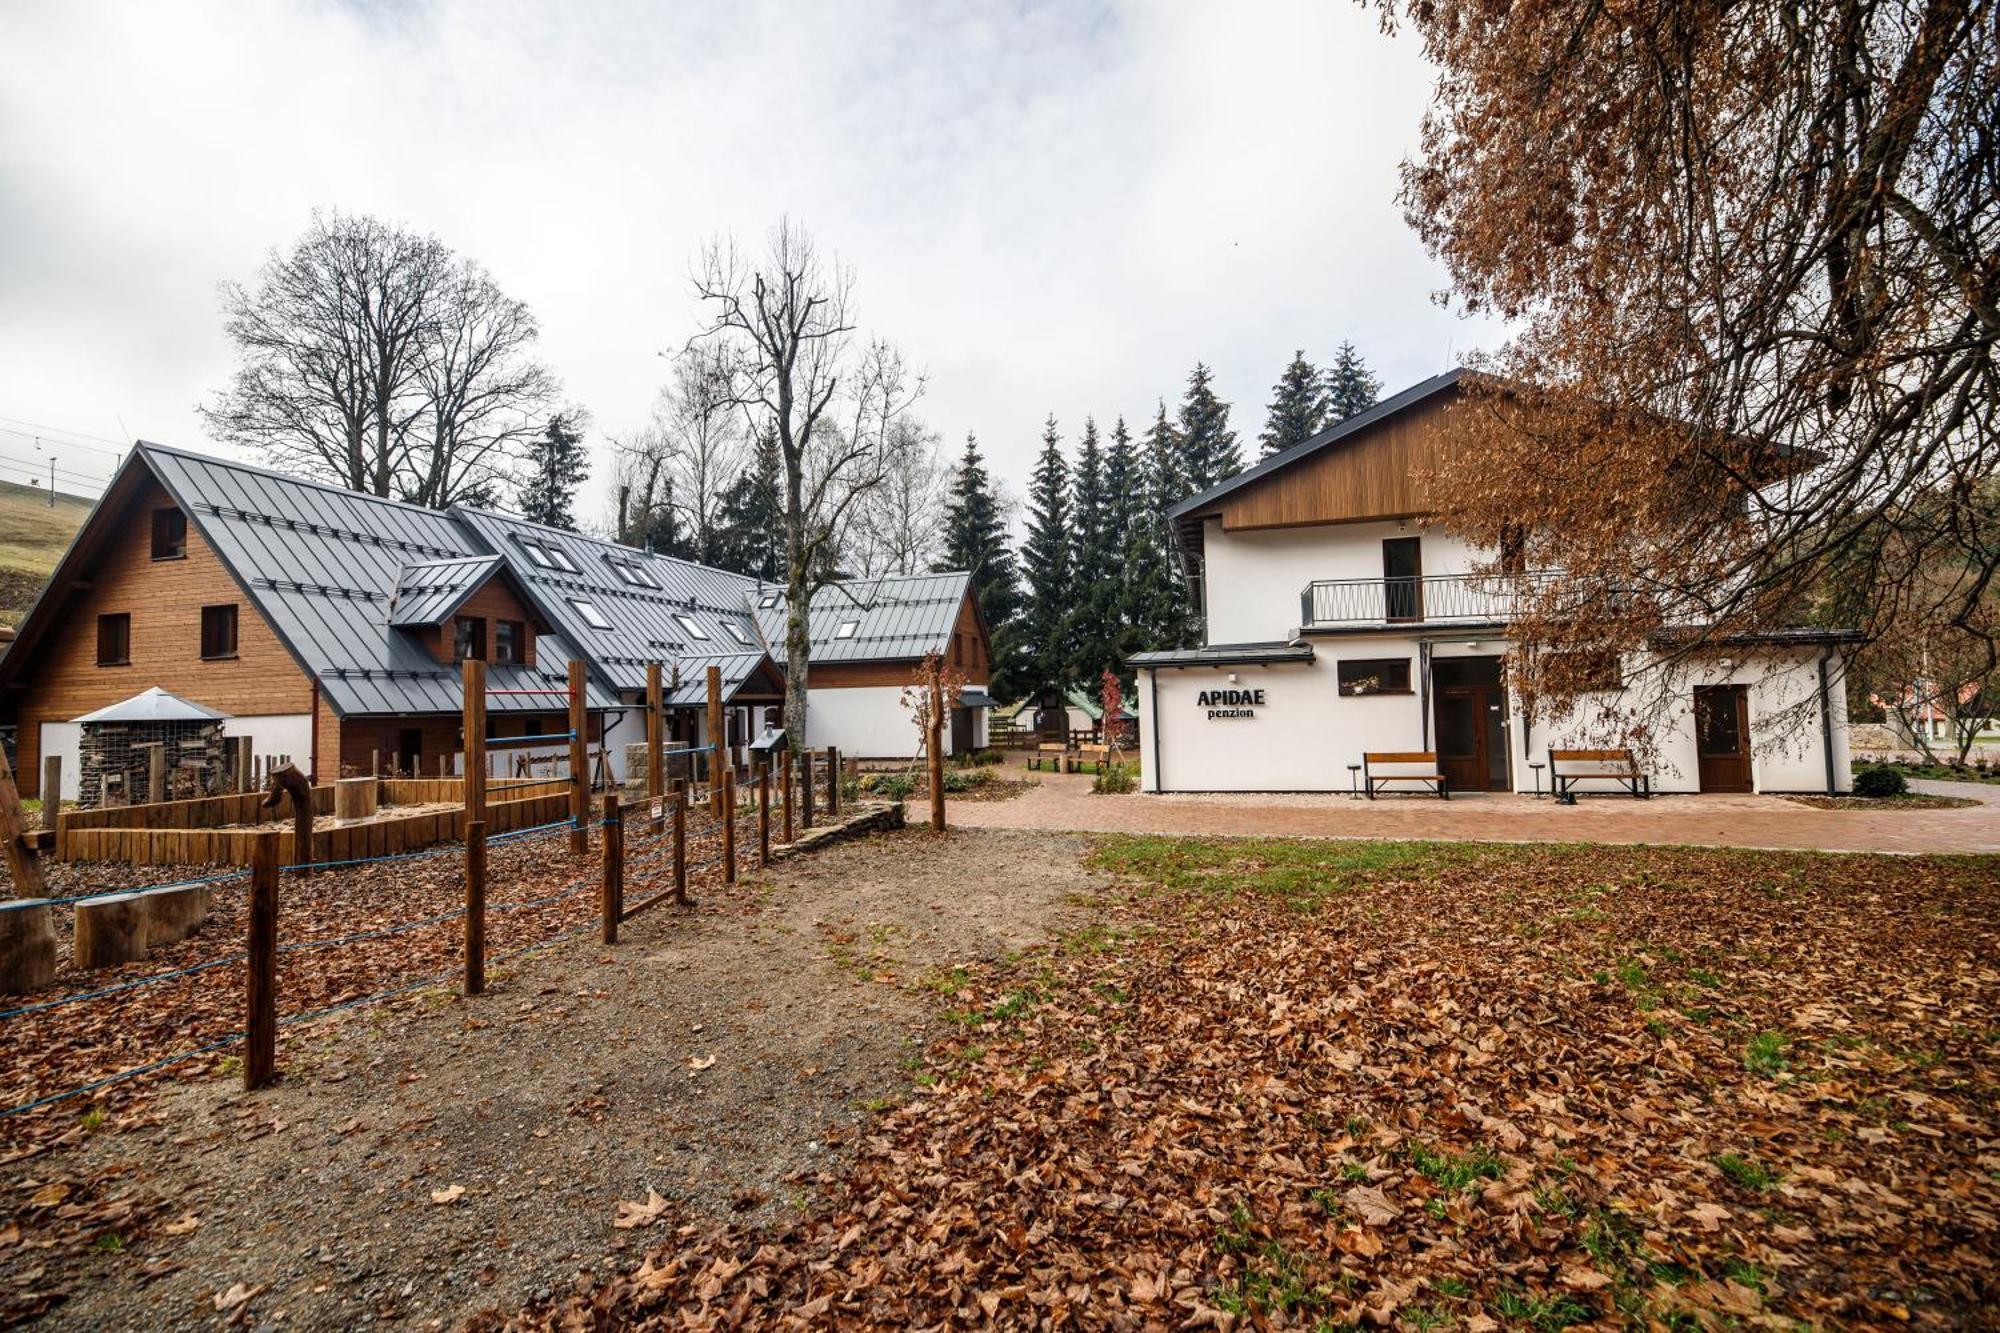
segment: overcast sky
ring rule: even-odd
[[[542,320],[542,353],[594,419],[600,474],[608,469],[601,435],[638,426],[695,314],[686,275],[701,240],[727,230],[753,241],[788,212],[856,269],[863,325],[896,340],[931,377],[923,413],[955,447],[973,429],[1011,490],[1021,491],[1046,413],[1072,438],[1086,413],[1144,424],[1160,396],[1172,403],[1197,359],[1212,364],[1250,457],[1273,382],[1296,346],[1318,361],[1351,338],[1393,390],[1449,366],[1495,336],[1433,302],[1444,277],[1411,237],[1394,202],[1398,163],[1412,150],[1432,79],[1409,38],[1382,37],[1372,13],[1343,2],[976,5],[882,0],[661,3],[95,3],[0,0],[0,432],[0,464],[0,477],[22,479],[37,425],[117,442],[137,437],[209,449],[194,409],[230,376],[215,285],[250,278],[269,249],[297,237],[315,205],[375,214],[436,235],[483,263]],[[102,477],[111,457],[63,446],[63,469]],[[603,520],[602,492],[591,492],[584,516]]]

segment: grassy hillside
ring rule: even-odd
[[[94,503],[90,499],[58,493],[51,509],[47,490],[0,480],[0,624],[15,625],[36,596]]]

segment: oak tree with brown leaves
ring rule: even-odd
[[[1970,629],[2000,561],[1995,345],[2000,339],[2000,141],[1992,128],[2000,94],[2000,29],[1993,0],[1827,0],[1784,6],[1673,0],[1633,7],[1558,0],[1499,6],[1456,0],[1390,1],[1384,22],[1413,26],[1441,73],[1417,158],[1405,166],[1403,206],[1467,309],[1502,317],[1515,329],[1465,416],[1474,445],[1442,469],[1453,523],[1519,568],[1562,568],[1569,579],[1527,582],[1523,641],[1622,650],[1656,645],[1662,628],[1688,629],[1670,656],[1697,653],[1742,630],[1837,618],[1871,632],[1901,617]]]

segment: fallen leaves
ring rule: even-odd
[[[970,973],[941,1000],[957,1020],[922,1062],[925,1091],[871,1120],[852,1171],[802,1223],[681,1232],[627,1276],[513,1321],[523,1327],[1031,1324],[1241,1328],[1295,1324],[1556,1328],[1581,1322],[1859,1325],[1912,1317],[1972,1323],[2000,1283],[2000,1175],[1991,1164],[2000,1096],[1987,1042],[2000,985],[1985,961],[2000,951],[2000,907],[1990,863],[1631,849],[1520,849],[1121,839],[1103,857],[1143,883],[1103,908],[1101,935]],[[1785,1034],[1783,1069],[1746,1069],[1745,1044],[1764,1031]],[[614,1226],[648,1226],[666,1205],[620,1202]]]
[[[649,1188],[647,1200],[643,1203],[628,1201],[619,1201],[614,1210],[613,1227],[620,1229],[628,1229],[651,1225],[663,1215],[669,1206],[668,1200]]]

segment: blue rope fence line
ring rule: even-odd
[[[217,967],[244,961],[248,953],[239,952],[233,954],[172,970],[126,981],[98,989],[0,1011],[0,1020],[53,1009],[195,974]]]
[[[200,878],[125,888],[105,888],[79,894],[36,900],[35,906],[52,906],[65,905],[127,893],[142,893],[161,890],[196,887],[248,878],[251,872],[246,869]]]

